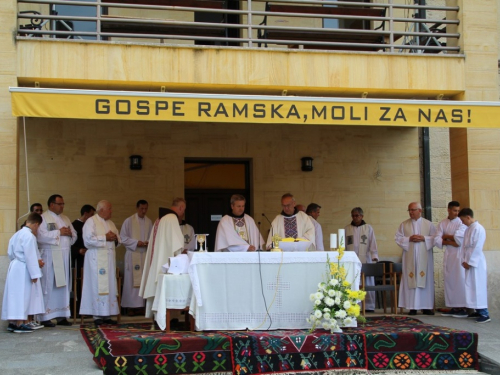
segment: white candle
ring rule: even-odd
[[[345,230],[343,229],[339,229],[338,231],[339,249],[345,249],[346,244],[345,243]]]
[[[330,234],[330,249],[336,249],[337,247],[337,234]]]

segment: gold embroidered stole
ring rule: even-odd
[[[410,289],[421,288],[426,288],[426,281],[428,261],[428,253],[425,240],[424,242],[409,242],[409,248],[407,254],[406,261],[404,266],[406,270],[408,285]],[[409,237],[414,234],[412,220],[410,219],[403,223],[404,236]],[[421,223],[421,229],[420,234],[424,236],[429,235],[431,222],[422,218]],[[420,250],[423,245],[423,251],[418,252],[417,268],[415,264],[415,245],[420,246]]]
[[[107,241],[105,241],[103,246],[97,248],[97,269],[98,287],[98,291],[99,295],[105,295],[109,294],[109,278],[108,274],[109,270]],[[107,232],[106,229],[99,216],[97,214],[92,217],[95,227],[96,236],[105,236]],[[113,222],[111,221],[107,221],[108,227],[109,225],[109,230],[116,234],[119,234]],[[113,252],[115,248],[115,243],[113,241]]]

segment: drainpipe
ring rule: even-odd
[[[422,130],[422,135],[421,139],[422,145],[423,181],[423,216],[432,222],[431,190],[430,160],[429,133],[429,128],[425,126]]]

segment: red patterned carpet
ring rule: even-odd
[[[323,373],[340,369],[391,370],[437,370],[478,369],[477,334],[422,323],[416,319],[401,316],[368,318],[367,323],[355,328],[345,328],[342,334],[332,334],[324,330],[317,330],[311,333],[306,330],[189,332],[180,331],[167,334],[161,331],[150,331],[151,324],[134,324],[114,326],[103,326],[96,328],[92,325],[82,325],[81,332],[96,362],[105,374],[210,374],[214,375],[227,374],[239,375],[281,372]]]

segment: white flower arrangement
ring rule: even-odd
[[[313,303],[313,310],[307,321],[312,325],[311,331],[320,326],[332,332],[342,332],[340,327],[349,326],[355,321],[365,322],[364,317],[360,315],[360,307],[358,303],[364,299],[366,295],[366,291],[354,291],[350,289],[350,284],[346,279],[347,272],[343,266],[340,266],[340,259],[343,257],[344,249],[340,247],[337,264],[330,261],[327,257],[327,281],[318,283],[318,291],[310,295],[310,299]]]

